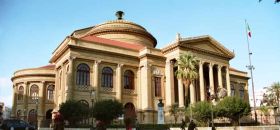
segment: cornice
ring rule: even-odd
[[[104,34],[118,34],[122,33],[133,34],[137,34],[141,36],[145,36],[144,37],[149,39],[153,44],[154,48],[157,44],[157,41],[149,32],[142,30],[129,29],[125,28],[120,28],[116,29],[98,29],[93,31],[86,35],[96,35],[96,36]]]
[[[108,51],[101,50],[97,49],[84,47],[80,46],[69,45],[69,48],[73,49],[77,49],[91,51],[100,53],[112,55],[124,57],[133,58],[138,59],[138,57],[137,56],[133,56],[119,53]]]
[[[60,49],[54,50],[58,52],[57,53],[53,52],[54,54],[49,61],[51,63],[56,62],[58,58],[62,55],[63,55],[64,51],[65,53],[68,48],[69,48],[69,44],[67,43],[66,42],[64,46],[61,45],[63,45],[62,43],[59,47],[62,46],[62,48],[63,49],[58,50]],[[68,37],[72,39],[74,38],[70,37]]]
[[[15,76],[11,78],[12,81],[17,78],[26,77],[36,77],[34,76],[39,77],[51,77],[55,78],[55,74],[25,74],[21,75]]]
[[[141,59],[145,57],[149,57],[163,60],[165,61],[166,59],[166,57],[156,55],[150,54],[145,54],[138,57]]]
[[[138,50],[127,48],[117,46],[105,44],[101,44],[104,46],[107,46],[117,48],[128,50],[132,51],[139,52]],[[100,43],[98,42],[90,41],[82,39],[74,38],[73,39],[80,41],[87,42],[85,43],[90,43],[99,44],[100,46]]]
[[[224,59],[230,59],[233,57],[228,56],[218,53],[214,52],[199,48],[188,45],[180,44],[179,47],[180,48],[191,50],[193,50],[197,52],[201,52],[203,54],[211,55],[220,57]]]

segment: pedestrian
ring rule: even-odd
[[[196,129],[196,125],[193,120],[191,120],[189,126],[188,125],[188,130],[195,130]]]
[[[58,112],[56,114],[55,112],[54,121],[54,126],[53,130],[64,130],[64,119],[62,115]]]
[[[181,129],[181,130],[185,130],[186,124],[185,120],[183,119],[182,118]]]

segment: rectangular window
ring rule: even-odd
[[[239,90],[239,94],[241,99],[244,99],[244,86],[241,85]]]
[[[161,93],[161,77],[155,77],[155,96],[157,97],[161,97],[162,96]]]
[[[235,96],[235,89],[233,84],[230,84],[231,88],[231,96]]]

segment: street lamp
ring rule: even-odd
[[[23,111],[24,117],[24,121],[26,121],[26,109],[24,107]]]
[[[37,130],[38,126],[38,94],[36,93],[35,92],[32,98],[34,102],[35,100],[36,107],[35,111],[36,121],[35,127]]]
[[[210,94],[210,99],[211,113],[211,126],[212,130],[215,129],[214,123],[214,119],[213,108],[213,103],[212,103],[214,99],[215,101],[216,96],[217,95],[213,94],[211,96]]]
[[[93,88],[90,92],[90,96],[92,105],[92,114],[91,112],[92,119],[92,129],[93,127],[93,121],[94,123],[93,118],[93,108],[95,96],[95,90]]]

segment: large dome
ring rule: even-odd
[[[125,20],[122,19],[122,15],[117,17],[119,18],[116,20],[109,21],[98,25],[94,26],[86,32],[86,34],[87,36],[92,35],[103,38],[105,38],[119,41],[126,42],[134,44],[143,45],[141,46],[155,47],[157,43],[156,39],[143,27],[139,25],[129,21]],[[118,15],[118,12],[115,14]]]

